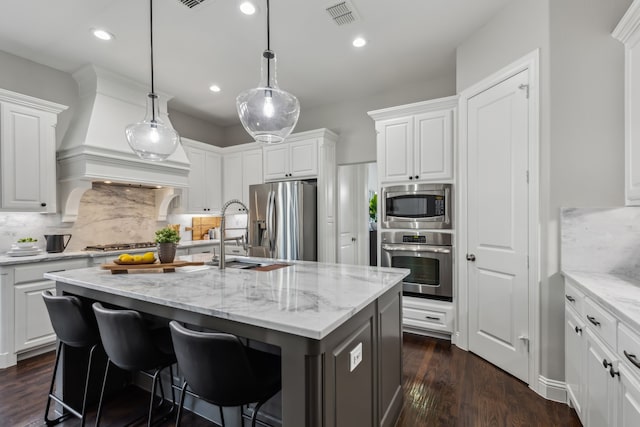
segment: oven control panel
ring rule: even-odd
[[[403,235],[402,240],[403,243],[421,244],[425,244],[427,243],[426,236],[422,235]]]

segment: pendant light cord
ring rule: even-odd
[[[269,0],[266,0],[267,8],[267,50],[270,50],[270,15]]]
[[[267,87],[270,87],[270,76],[271,60],[273,55],[270,49],[270,13],[269,0],[266,0],[267,10],[267,47],[268,54],[267,61]],[[271,94],[269,91],[269,95]]]
[[[149,0],[150,9],[150,52],[151,74],[151,94],[152,110],[152,123],[156,122],[155,113],[155,102],[154,77],[154,67],[153,44],[153,0]]]

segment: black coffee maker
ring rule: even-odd
[[[46,251],[49,253],[59,253],[64,251],[68,244],[72,236],[71,234],[56,234],[52,235],[44,235],[46,242]],[[68,237],[67,241],[64,240],[67,235]]]

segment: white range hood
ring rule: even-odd
[[[73,119],[62,143],[57,151],[59,191],[63,222],[72,222],[77,218],[79,203],[83,193],[92,187],[92,181],[108,181],[149,186],[161,186],[159,206],[167,206],[169,200],[178,194],[168,188],[187,186],[190,163],[181,145],[169,158],[162,162],[150,162],[139,159],[128,145],[125,135],[125,126],[139,121],[145,116],[148,87],[119,75],[92,65],[87,65],[72,75],[79,85],[79,102]],[[170,98],[167,94],[158,93],[161,116],[166,123],[170,124],[166,111],[166,104]]]

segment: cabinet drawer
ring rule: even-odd
[[[584,319],[586,320],[585,324],[592,330],[596,332],[611,348],[616,348],[616,333],[617,323],[616,319],[603,308],[587,296],[584,301]]]
[[[565,278],[565,304],[574,308],[578,314],[582,316],[583,312],[584,298],[584,294],[576,288],[573,282],[569,279]]]
[[[406,326],[423,329],[430,329],[449,332],[453,332],[453,311],[451,303],[437,301],[416,299],[408,297],[403,297],[403,324]]]
[[[618,327],[618,345],[617,350],[620,359],[626,363],[634,374],[640,378],[640,336],[624,325],[620,324]]]
[[[68,270],[80,268],[84,268],[88,266],[88,262],[86,258],[81,258],[81,259],[47,262],[41,262],[24,265],[19,265],[15,267],[15,284],[42,280],[44,274],[50,272]]]

